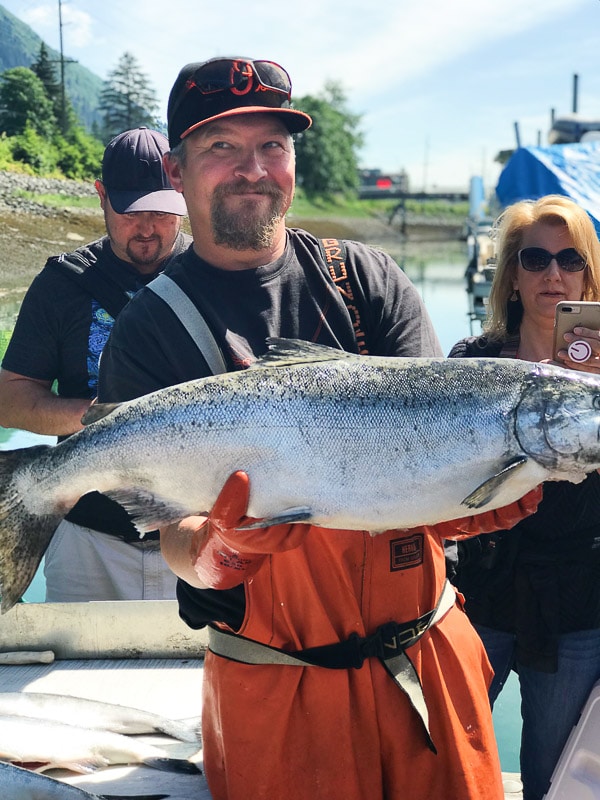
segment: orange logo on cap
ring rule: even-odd
[[[249,93],[253,90],[254,76],[252,67],[249,63],[245,62],[234,61],[231,70],[231,93],[238,95],[244,95]],[[244,88],[236,88],[237,81],[236,78],[236,72],[237,73],[247,80]]]

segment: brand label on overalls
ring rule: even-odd
[[[396,571],[406,569],[418,566],[423,563],[423,534],[415,534],[408,537],[390,541],[390,571]]]

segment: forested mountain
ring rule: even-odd
[[[30,67],[38,58],[42,39],[28,26],[0,5],[0,73],[7,69],[15,67]],[[65,53],[65,84],[66,92],[80,121],[90,131],[94,121],[101,123],[101,116],[98,111],[99,98],[103,85],[103,80],[79,63],[68,61],[68,54]],[[46,45],[51,59],[56,61],[56,76],[60,80],[60,53]]]

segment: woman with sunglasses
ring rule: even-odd
[[[483,535],[459,544],[458,573],[454,581],[466,598],[466,611],[481,636],[496,675],[488,693],[492,706],[513,668],[519,677],[523,726],[520,753],[524,800],[541,800],[549,786],[551,776],[566,741],[595,682],[600,679],[600,476],[595,472],[579,485],[566,482],[546,483],[538,511],[510,531]],[[450,357],[500,357],[539,361],[552,359],[555,306],[560,301],[600,300],[600,243],[588,214],[566,196],[550,195],[535,201],[520,201],[507,208],[495,224],[497,265],[490,295],[488,316],[482,335],[461,340],[451,350]],[[564,367],[600,372],[600,332],[585,329],[565,335],[564,349],[558,351]],[[585,363],[572,362],[567,355],[568,342],[584,338],[592,348],[592,357]]]

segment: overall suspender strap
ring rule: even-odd
[[[228,371],[220,349],[209,327],[200,311],[176,282],[163,273],[147,284],[147,287],[163,300],[172,310],[196,345],[203,356],[212,373],[216,375]],[[354,295],[345,264],[346,250],[343,240],[331,239],[319,239],[319,242],[325,266],[335,286],[344,300],[353,325],[358,350],[359,354],[368,354],[360,313],[355,301]]]
[[[220,349],[210,329],[201,313],[188,296],[173,280],[163,273],[146,285],[171,308],[194,342],[203,356],[213,375],[221,374],[228,371]]]
[[[367,657],[378,657],[386,670],[407,697],[423,723],[428,745],[433,752],[437,752],[429,733],[429,716],[421,684],[415,669],[405,650],[414,645],[428,629],[439,622],[455,603],[456,593],[450,582],[446,581],[434,610],[410,622],[402,624],[391,622],[381,626],[371,636],[359,637],[355,634],[342,642],[293,652],[280,649],[210,626],[208,630],[209,650],[215,654],[237,662],[256,665],[275,664],[286,666],[317,666],[336,669],[360,668]]]

